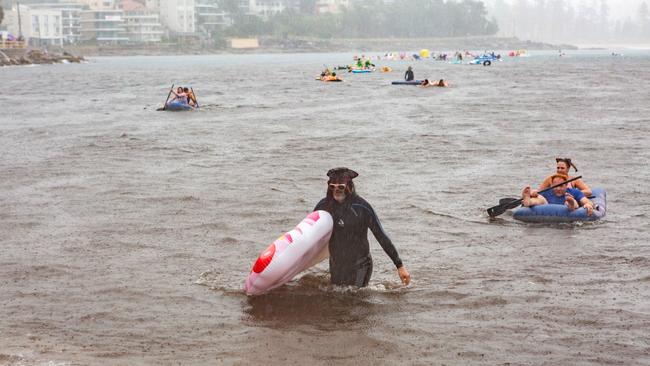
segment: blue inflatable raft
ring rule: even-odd
[[[394,85],[419,85],[424,81],[420,80],[413,80],[411,81],[392,81],[391,84]]]
[[[166,104],[165,109],[167,111],[182,111],[193,110],[196,108],[186,103],[184,103],[177,101],[171,101]]]
[[[354,73],[370,73],[374,71],[375,70],[367,69],[352,69],[351,72]]]
[[[600,187],[592,189],[594,209],[591,216],[587,215],[587,211],[582,207],[571,212],[565,205],[549,204],[530,207],[520,207],[514,210],[513,214],[513,218],[523,222],[544,223],[562,223],[580,221],[596,221],[602,218],[606,215],[606,191]]]
[[[493,63],[491,62],[500,61],[500,57],[498,57],[490,55],[482,55],[477,57],[476,57],[472,60],[469,61],[469,64],[478,65],[489,66]]]

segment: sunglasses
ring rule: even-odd
[[[328,184],[329,189],[333,191],[338,189],[339,190],[345,190],[347,186],[346,184],[335,184],[329,183],[331,184]]]

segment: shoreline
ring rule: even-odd
[[[0,49],[0,66],[66,63],[77,63],[86,61],[84,57],[139,56],[217,55],[259,54],[304,53],[325,53],[342,52],[346,53],[379,52],[415,52],[424,48],[436,53],[440,52],[497,50],[501,51],[525,49],[529,50],[573,50],[618,49],[645,50],[650,49],[650,44],[582,44],[576,45],[535,42],[529,40],[523,41],[515,37],[478,37],[430,38],[415,38],[403,39],[399,38],[361,39],[323,39],[290,37],[292,38],[280,38],[265,36],[259,38],[260,47],[247,49],[238,49],[206,46],[199,44],[188,44],[164,43],[153,45],[102,45],[71,45],[63,47],[50,47],[50,52],[36,48],[12,49]]]
[[[112,46],[78,45],[68,46],[64,48],[74,54],[88,56],[147,56],[180,55],[235,54],[281,53],[348,52],[412,52],[425,48],[435,52],[447,51],[478,50],[555,50],[559,49],[578,50],[577,46],[564,44],[556,45],[539,42],[525,41],[510,37],[477,37],[401,39],[397,38],[367,39],[338,39],[292,38],[258,37],[260,47],[247,49],[219,48],[196,44],[160,44],[145,46]]]

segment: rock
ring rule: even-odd
[[[24,52],[13,54],[9,54],[8,57],[0,57],[0,66],[37,64],[50,64],[67,62],[72,63],[79,63],[86,60],[82,57],[73,55],[67,51],[63,51],[62,54],[46,52],[38,49],[31,49]]]

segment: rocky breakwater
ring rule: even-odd
[[[18,65],[41,64],[70,63],[79,63],[86,60],[82,57],[73,55],[65,51],[58,53],[44,51],[35,49],[27,50],[18,50],[13,49],[9,50],[0,50],[0,66]]]

